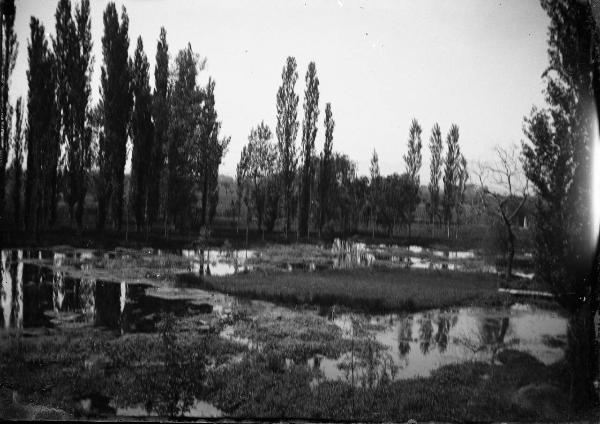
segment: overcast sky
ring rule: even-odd
[[[300,94],[299,117],[301,121],[305,74],[309,61],[315,61],[320,84],[319,119],[316,147],[320,152],[324,140],[323,121],[326,102],[331,102],[335,121],[334,150],[345,152],[358,163],[360,173],[367,174],[372,150],[377,149],[382,173],[403,172],[409,126],[413,117],[417,118],[424,130],[422,183],[428,182],[429,153],[427,146],[432,124],[439,122],[444,136],[452,122],[460,126],[460,146],[468,160],[492,159],[494,146],[521,142],[523,118],[533,105],[543,103],[541,75],[547,65],[546,41],[548,20],[537,0],[331,0],[129,0],[116,2],[119,11],[124,4],[129,15],[130,55],[134,50],[137,37],[141,35],[151,66],[152,85],[157,40],[161,26],[166,27],[171,59],[189,41],[195,51],[208,60],[201,82],[212,76],[216,81],[216,103],[224,135],[231,135],[232,141],[220,173],[232,175],[251,128],[263,120],[274,130],[276,122],[276,91],[281,82],[281,72],[287,55],[297,57],[299,78],[296,91]],[[20,47],[12,82],[11,97],[26,95],[27,47],[30,15],[36,16],[45,24],[47,32],[54,33],[56,0],[17,0],[16,30]],[[92,27],[94,50],[93,97],[97,101],[101,62],[102,13],[108,1],[92,0]]]

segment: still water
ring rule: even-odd
[[[124,255],[128,253],[85,252],[66,253],[43,251],[1,250],[0,317],[0,338],[17,331],[30,336],[85,326],[99,327],[118,334],[155,331],[161,312],[171,312],[179,316],[211,313],[215,316],[231,318],[236,309],[244,307],[256,315],[286,308],[266,302],[248,302],[226,295],[191,287],[138,284],[104,281],[90,277],[70,278],[56,266],[71,255],[77,255],[78,260],[106,255]],[[337,313],[333,310],[319,311],[310,309],[303,312],[322,316],[324,321],[339,327],[344,338],[370,341],[383,347],[380,360],[387,361],[395,369],[393,378],[409,378],[428,375],[442,365],[475,360],[491,361],[495,352],[507,347],[528,352],[546,365],[563,358],[567,331],[567,319],[556,312],[518,304],[508,308],[461,308],[405,314],[369,315],[358,313]],[[215,251],[183,251],[182,255],[200,266],[192,271],[216,274],[249,270],[248,258],[256,258],[256,252],[248,251],[231,253]],[[346,352],[339,358],[330,358],[320,355],[305,359],[305,366],[318,371],[319,379],[333,380],[349,378],[348,364],[355,360],[353,352]],[[338,265],[352,262],[367,266],[375,260],[375,254],[361,246],[341,250]],[[220,334],[237,342],[251,344],[246,337],[232,337],[234,323],[225,326]],[[199,400],[194,407],[201,413],[220,415],[219,411]],[[142,407],[133,406],[119,410],[120,415],[143,415]],[[455,257],[472,258],[471,254],[456,252]],[[356,364],[355,370],[358,374],[365,365]],[[42,263],[32,263],[28,258],[42,259]],[[420,254],[424,251],[414,248],[412,253]]]
[[[22,331],[33,334],[38,334],[54,328],[64,329],[89,326],[101,327],[122,333],[154,331],[161,313],[173,313],[177,315],[213,312],[213,308],[229,307],[232,301],[230,297],[201,290],[185,288],[170,289],[166,287],[157,287],[145,284],[130,284],[98,280],[90,277],[70,278],[63,272],[49,267],[24,262],[23,250],[13,251],[2,250],[1,255],[0,332]],[[57,262],[62,257],[63,253],[56,253]]]
[[[345,314],[327,317],[343,331],[344,337],[358,340],[365,337],[359,333],[365,328],[367,337],[385,347],[384,356],[397,367],[396,378],[426,377],[434,370],[443,365],[471,360],[491,361],[493,353],[507,347],[527,352],[545,364],[551,364],[563,358],[568,324],[566,318],[555,312],[517,304],[510,308],[461,308],[445,310],[435,310],[411,314],[396,314],[369,316],[360,314]],[[308,365],[322,370],[324,378],[331,380],[349,378],[343,366],[351,361],[351,352],[337,359],[317,356],[308,360]]]

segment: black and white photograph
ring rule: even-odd
[[[596,422],[600,421],[600,0],[0,0],[0,421],[186,421],[419,423],[424,422]]]

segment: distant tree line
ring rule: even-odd
[[[288,57],[282,71],[282,82],[276,97],[277,114],[276,141],[270,128],[263,122],[251,130],[247,145],[243,147],[236,175],[238,195],[236,209],[239,219],[243,205],[246,209],[246,229],[254,219],[259,230],[263,233],[274,229],[277,219],[281,217],[283,231],[288,238],[295,221],[297,238],[309,237],[311,228],[320,236],[324,232],[356,232],[360,226],[370,225],[374,237],[376,229],[383,229],[392,236],[396,225],[405,225],[409,236],[417,207],[422,200],[419,193],[422,162],[422,128],[415,118],[410,127],[406,153],[404,157],[406,172],[400,175],[396,173],[381,177],[377,152],[373,151],[369,177],[357,176],[356,164],[347,156],[333,151],[334,121],[331,103],[326,103],[325,107],[323,151],[317,154],[315,150],[319,112],[319,83],[314,62],[309,63],[305,78],[306,86],[304,95],[302,129],[299,150],[296,144],[299,126],[298,115],[299,96],[295,92],[295,84],[298,78],[297,65],[294,57]],[[468,179],[467,162],[460,151],[458,126],[452,125],[446,139],[447,153],[443,158],[443,142],[439,125],[435,123],[430,140],[431,160],[430,199],[427,219],[433,229],[441,223],[446,224],[448,238],[452,221],[459,224]]]
[[[67,205],[71,221],[81,232],[88,193],[96,195],[96,227],[101,230],[108,226],[120,231],[131,213],[138,231],[147,231],[160,221],[165,230],[209,227],[215,215],[218,198],[218,170],[229,143],[229,138],[221,136],[214,95],[215,83],[212,79],[202,88],[197,81],[198,73],[203,70],[206,61],[193,52],[190,44],[178,53],[171,71],[166,31],[163,27],[158,38],[153,93],[150,87],[149,65],[142,39],[138,37],[133,58],[129,57],[129,19],[124,6],[119,14],[114,3],[108,3],[103,15],[102,57],[100,99],[97,105],[91,105],[91,76],[93,67],[90,7],[90,0],[82,0],[73,8],[70,0],[58,0],[55,16],[55,37],[48,37],[43,23],[31,16],[28,46],[28,94],[25,113],[20,97],[13,108],[9,100],[9,84],[17,53],[17,44],[14,28],[15,5],[13,0],[1,2],[0,65],[0,216],[2,225],[36,232],[55,226],[57,217],[57,206],[61,197]],[[13,219],[5,215],[6,173],[9,155],[11,158]],[[124,169],[131,153],[131,173],[128,186]],[[13,111],[17,118],[12,132]]]

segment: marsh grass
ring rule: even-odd
[[[497,306],[509,303],[510,297],[496,292],[501,280],[494,275],[453,271],[448,272],[440,271],[396,269],[354,269],[350,270],[332,270],[315,273],[292,272],[288,273],[252,273],[221,277],[206,277],[202,279],[191,274],[179,275],[179,280],[190,286],[194,285],[242,297],[267,300],[285,304],[296,305],[308,304],[322,306],[340,305],[367,312],[414,311],[455,306],[475,306],[484,305]]]

